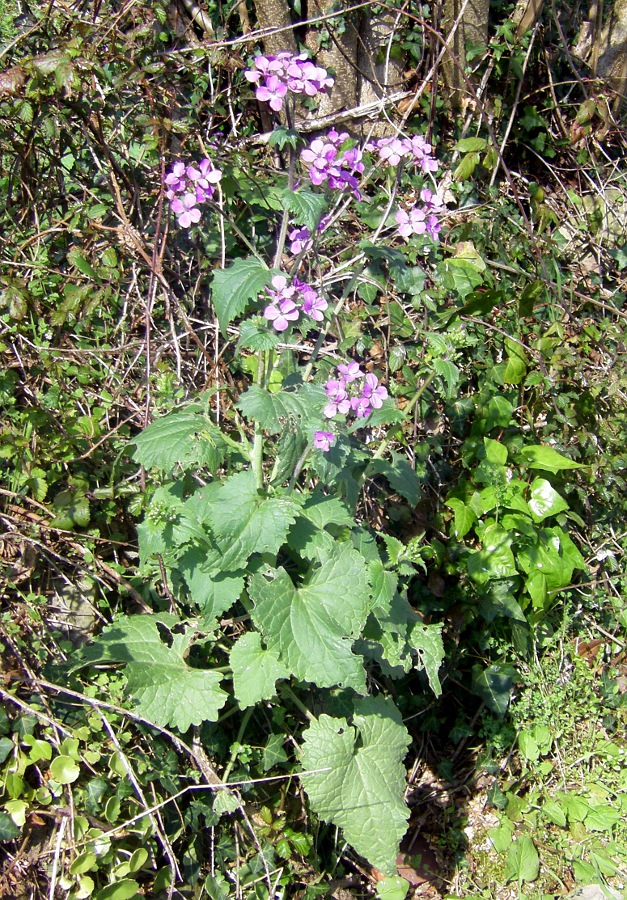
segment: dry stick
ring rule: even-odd
[[[145,814],[149,817],[164,849],[173,873],[181,881],[181,875],[172,847],[166,835],[161,817],[152,812],[148,812],[149,806],[140,784],[125,753],[124,752],[110,723],[102,710],[97,710],[102,722],[122,762],[128,777],[138,798],[143,805]],[[170,889],[169,896],[173,893]]]

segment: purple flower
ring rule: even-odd
[[[186,228],[200,221],[201,213],[197,206],[212,198],[215,185],[221,180],[222,174],[219,170],[214,168],[210,160],[205,158],[197,166],[179,161],[174,163],[171,170],[164,178],[165,192],[167,198],[180,226]]]
[[[256,90],[255,95],[258,100],[268,102],[271,108],[276,111],[281,111],[283,104],[283,99],[287,93],[287,85],[280,81],[276,75],[272,75],[266,78],[265,84],[259,86]]]
[[[352,398],[350,402],[351,408],[355,415],[359,418],[364,418],[368,416],[370,412],[370,400],[362,395],[357,397]]]
[[[312,247],[311,236],[311,232],[305,227],[300,227],[289,232],[288,238],[290,242],[290,252],[295,255],[299,254],[301,251],[310,249]]]
[[[399,224],[398,232],[401,236],[407,239],[413,234],[424,234],[426,230],[426,225],[425,221],[426,215],[424,210],[418,207],[414,207],[407,211],[400,208],[395,215],[395,221]]]
[[[280,112],[286,93],[303,94],[313,97],[332,86],[334,82],[325,69],[317,66],[309,60],[306,54],[295,55],[288,51],[281,51],[275,56],[257,56],[253,63],[253,68],[244,73],[247,80],[257,86],[255,93],[258,100],[269,103],[272,109]]]
[[[299,311],[295,303],[291,300],[287,298],[280,301],[279,306],[271,305],[267,306],[263,314],[265,318],[272,322],[276,331],[281,332],[286,330],[289,326],[290,322],[299,320]]]
[[[378,379],[376,375],[370,373],[366,375],[364,384],[362,390],[362,398],[367,399],[372,408],[377,409],[381,408],[383,402],[388,396],[387,390],[383,385],[379,385]]]
[[[302,308],[304,313],[316,321],[321,322],[324,318],[324,312],[328,307],[327,301],[322,295],[317,295],[313,289],[303,292],[303,299]]]
[[[347,364],[342,364],[338,365],[337,370],[343,377],[343,381],[348,384],[354,381],[358,378],[364,377],[364,374],[361,370],[358,363],[354,361]]]
[[[318,431],[314,433],[314,439],[313,444],[314,448],[325,452],[329,450],[335,441],[335,436],[333,433],[324,431]]]

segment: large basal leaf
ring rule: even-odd
[[[156,467],[168,472],[178,464],[185,468],[196,466],[206,466],[214,473],[222,463],[225,455],[226,446],[220,430],[204,415],[197,408],[191,407],[185,410],[175,412],[153,422],[134,440],[135,446],[134,459],[147,468]]]
[[[298,679],[312,682],[321,687],[346,686],[362,693],[366,692],[365,673],[362,659],[352,653],[352,643],[359,634],[366,620],[370,599],[368,572],[363,558],[348,543],[333,546],[326,560],[318,567],[314,567],[312,575],[305,584],[297,588],[284,569],[273,570],[271,579],[259,573],[250,580],[249,593],[255,603],[252,618],[262,632],[268,648],[276,651]]]
[[[320,818],[342,828],[347,841],[372,864],[388,875],[396,874],[396,858],[400,842],[406,830],[408,811],[403,800],[406,773],[402,764],[410,739],[399,712],[391,701],[370,697],[356,701],[352,725],[345,719],[322,715],[305,731],[302,752],[302,762],[304,773],[301,778],[313,809]]]
[[[239,258],[227,269],[214,271],[212,283],[212,300],[218,319],[221,331],[225,336],[227,327],[235,318],[243,313],[248,303],[255,298],[271,282],[272,274],[261,262],[254,258],[243,259]]]
[[[200,547],[196,546],[187,550],[179,560],[177,567],[182,573],[189,589],[192,600],[202,612],[206,625],[227,611],[240,597],[244,587],[244,572],[225,572],[220,568],[221,555],[210,553]]]
[[[222,554],[221,567],[223,571],[233,571],[243,567],[253,553],[276,553],[285,541],[288,529],[300,512],[300,506],[288,497],[267,497],[257,490],[253,472],[248,470],[229,477],[213,495],[213,501],[208,511],[207,520]]]
[[[187,629],[181,634],[169,633],[169,643],[165,643],[159,630],[160,625],[167,640],[169,629],[180,623],[177,616],[163,614],[123,616],[107,627],[95,641],[81,651],[81,663],[123,663],[129,691],[137,702],[137,712],[161,727],[172,726],[185,733],[191,725],[199,725],[204,721],[216,721],[220,710],[227,700],[227,694],[219,687],[222,676],[210,670],[196,669],[187,665],[184,656],[194,635],[194,629]]]
[[[238,639],[230,652],[230,665],[233,673],[234,691],[236,698],[242,707],[253,706],[262,700],[270,699],[274,696],[276,681],[289,677],[290,673],[286,666],[280,661],[276,652],[262,648],[259,633],[249,632]]]

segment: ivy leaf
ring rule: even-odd
[[[402,455],[391,451],[391,461],[380,459],[374,459],[368,464],[367,475],[379,474],[384,476],[390,484],[394,491],[405,499],[414,507],[420,499],[420,482],[414,469]]]
[[[501,717],[505,715],[509,704],[510,694],[514,679],[515,672],[512,667],[501,664],[494,664],[483,670],[477,665],[472,668],[472,691],[483,700],[487,707]]]
[[[199,725],[204,721],[216,721],[220,710],[227,700],[227,694],[219,687],[221,675],[212,671],[189,667],[183,658],[193,637],[194,629],[188,629],[181,640],[173,640],[172,647],[162,641],[158,626],[170,628],[181,623],[176,616],[163,613],[150,616],[123,616],[106,628],[90,646],[83,649],[79,666],[88,663],[125,663],[124,673],[127,677],[128,689],[136,700],[138,712],[160,727],[173,726],[184,733],[192,725]]]
[[[280,661],[276,651],[262,649],[260,635],[255,632],[249,632],[238,639],[230,652],[230,664],[233,674],[235,696],[242,707],[253,706],[262,700],[269,699],[275,695],[277,680],[289,677],[290,673],[286,666]]]
[[[465,504],[462,500],[455,498],[448,499],[445,505],[454,511],[454,528],[455,536],[460,540],[466,535],[477,521],[477,517],[471,508]]]
[[[305,731],[302,752],[303,775],[301,779],[313,809],[320,818],[343,829],[345,838],[361,855],[387,875],[395,875],[399,844],[406,830],[408,811],[403,801],[406,773],[402,764],[410,739],[399,712],[392,702],[379,697],[370,697],[355,701],[355,712],[351,726],[346,719],[322,715]]]
[[[442,624],[426,625],[417,621],[410,630],[409,639],[412,648],[416,651],[418,658],[416,668],[425,670],[431,688],[436,696],[441,696],[442,690],[438,672],[445,656],[442,638]]]
[[[264,287],[271,283],[272,272],[255,258],[239,258],[227,269],[214,271],[212,283],[212,300],[222,333],[225,337],[228,325],[239,315],[243,313],[248,303],[256,297]]]
[[[286,189],[281,195],[281,201],[285,209],[293,214],[298,222],[304,224],[312,233],[317,227],[319,222],[327,207],[327,201],[324,195],[304,190],[294,191],[290,189]]]
[[[214,494],[207,519],[222,554],[220,566],[223,571],[231,572],[243,567],[253,553],[276,553],[285,541],[288,530],[300,512],[300,506],[288,497],[267,497],[257,490],[253,472],[248,470],[229,477]]]
[[[506,578],[518,574],[513,553],[510,547],[512,540],[511,535],[498,524],[492,524],[485,528],[482,537],[482,549],[471,553],[467,559],[467,568],[469,574],[477,584],[482,585],[495,578]]]
[[[520,453],[519,462],[533,469],[540,469],[555,473],[565,470],[582,468],[582,465],[559,453],[551,447],[540,445],[536,445],[523,448]]]
[[[301,587],[295,587],[285,569],[271,570],[272,579],[257,573],[249,582],[249,593],[255,604],[252,616],[255,623],[261,630],[268,648],[276,651],[298,679],[312,682],[321,687],[346,686],[362,693],[366,693],[365,676],[362,660],[352,653],[351,646],[364,625],[371,597],[365,560],[347,543],[334,545],[323,564],[310,570],[310,576]]]
[[[528,505],[535,522],[539,522],[550,516],[555,515],[570,508],[568,504],[546,479],[538,478],[531,484]]]

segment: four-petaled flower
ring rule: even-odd
[[[309,97],[314,97],[333,86],[334,79],[330,77],[325,69],[316,65],[308,59],[307,54],[295,55],[288,51],[281,51],[275,56],[258,56],[254,59],[253,68],[244,73],[247,80],[256,86],[255,95],[258,101],[268,102],[271,108],[277,112],[281,110],[286,96],[289,92],[295,94],[304,94]]]
[[[320,431],[316,431],[314,435],[313,445],[315,449],[319,449],[325,452],[329,450],[335,441],[335,436],[332,432]]]

